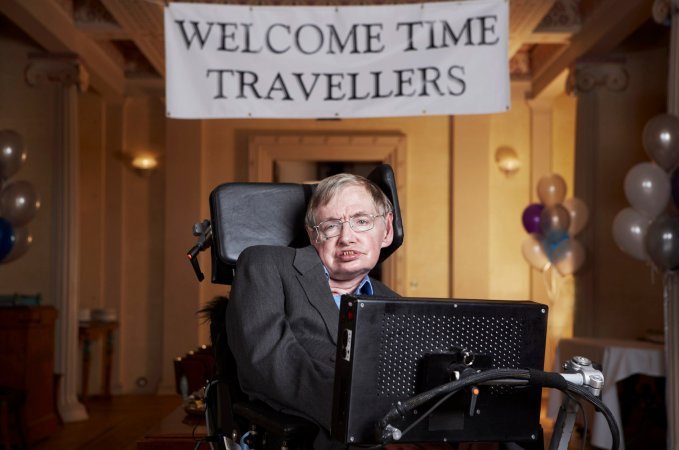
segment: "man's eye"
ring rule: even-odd
[[[329,223],[331,224],[326,224],[322,227],[322,231],[325,232],[330,232],[336,229],[337,229],[338,225],[335,223]]]
[[[369,220],[371,220],[367,217],[365,217],[361,216],[363,217],[358,217],[354,219],[354,223],[357,225],[365,225],[369,224]]]

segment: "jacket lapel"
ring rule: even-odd
[[[327,332],[335,345],[337,342],[339,312],[333,300],[327,279],[325,275],[321,261],[312,245],[296,250],[294,265],[298,272],[297,277],[306,295],[309,302],[320,314],[326,326]]]

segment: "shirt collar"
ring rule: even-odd
[[[366,275],[359,285],[355,292],[356,295],[359,295],[372,296],[374,292],[372,284],[368,275]]]
[[[371,296],[375,293],[370,279],[367,274],[360,283],[356,290],[354,291],[353,295],[358,295]],[[333,297],[338,307],[339,307],[340,299],[341,295],[337,294],[333,294]],[[329,283],[329,273],[326,267],[322,265],[325,275]]]

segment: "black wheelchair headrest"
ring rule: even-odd
[[[233,270],[240,254],[245,248],[255,245],[278,245],[298,248],[310,245],[304,224],[304,220],[307,204],[316,185],[306,184],[274,183],[225,183],[214,189],[210,196],[212,236],[212,283],[229,284],[233,281]],[[394,252],[403,242],[403,227],[393,170],[389,165],[379,165],[367,177],[382,189],[391,201],[394,209],[393,214],[394,239],[391,245],[382,249],[379,261],[381,262]]]

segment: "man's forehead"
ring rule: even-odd
[[[351,185],[339,188],[328,202],[319,206],[319,211],[325,211],[332,212],[332,210],[353,210],[353,212],[363,212],[370,213],[375,207],[372,197],[369,192],[364,186],[358,185]]]

